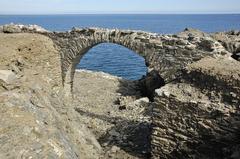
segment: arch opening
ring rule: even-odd
[[[136,80],[140,79],[144,76],[146,75],[147,69],[144,58],[140,56],[133,51],[123,46],[117,44],[107,43],[102,43],[90,49],[82,58],[76,68],[77,69],[83,69],[95,71],[99,71],[107,73],[112,75],[121,77],[125,79],[132,80]]]
[[[98,43],[94,43],[84,48],[82,48],[76,53],[71,51],[71,63],[68,68],[63,78],[64,90],[66,97],[71,96],[73,97],[73,87],[75,72],[82,68],[96,72],[104,72],[111,75],[121,77],[126,80],[134,81],[138,84],[138,88],[141,93],[141,97],[148,97],[153,102],[155,88],[156,89],[166,84],[164,80],[159,74],[157,70],[151,69],[151,72],[148,72],[148,64],[145,58],[146,54],[143,48],[139,49],[133,48],[130,46],[124,44],[112,42],[100,42]],[[81,63],[84,63],[82,67]],[[103,62],[100,60],[104,60]]]

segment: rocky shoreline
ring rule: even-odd
[[[0,158],[81,158],[85,159],[110,158],[164,158],[168,159],[175,158],[227,158],[236,159],[240,158],[240,142],[239,138],[240,122],[240,65],[239,61],[240,45],[240,31],[234,31],[208,34],[194,29],[188,29],[176,35],[167,35],[155,36],[155,34],[148,34],[163,40],[152,43],[156,46],[166,55],[157,56],[158,52],[148,57],[149,71],[146,77],[138,81],[129,81],[103,73],[80,70],[75,72],[72,85],[72,97],[67,97],[65,93],[60,52],[69,51],[58,47],[57,42],[52,39],[57,37],[64,41],[68,33],[57,33],[58,36],[40,27],[33,25],[12,25],[0,26],[0,121]],[[167,73],[162,77],[160,66],[165,62],[167,67],[169,61],[178,59],[184,60],[186,66],[173,70],[177,72],[171,80],[166,80]],[[68,35],[78,35],[84,31],[77,29],[71,31]],[[86,29],[84,35],[92,33],[97,29]],[[132,32],[120,31],[119,35],[129,34]],[[141,37],[140,41],[152,41],[145,37]],[[148,36],[145,32],[136,32],[142,36]],[[71,40],[66,44],[73,44]],[[178,58],[174,59],[174,52]],[[178,56],[180,52],[183,56]],[[195,52],[198,56],[196,60]]]

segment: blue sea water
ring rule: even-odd
[[[194,15],[170,15],[146,14],[130,15],[126,14],[118,15],[95,15],[90,15],[0,15],[0,25],[9,23],[36,24],[53,31],[63,31],[70,30],[73,26],[84,27],[96,27],[113,28],[128,29],[141,30],[159,33],[176,33],[181,31],[187,27],[195,28],[207,32],[213,32],[231,30],[235,29],[240,30],[240,14]],[[104,43],[92,48],[82,59],[77,67],[91,70],[102,71],[128,79],[132,79],[132,80],[141,78],[146,72],[146,68],[144,59],[128,49],[118,45],[112,44],[106,44]]]

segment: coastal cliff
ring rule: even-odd
[[[240,157],[239,123],[240,119],[239,109],[240,101],[240,65],[239,61],[240,43],[240,32],[234,31],[208,34],[194,29],[188,29],[176,35],[159,35],[137,31],[127,31],[95,29],[79,29],[75,28],[71,31],[64,33],[58,33],[50,32],[38,26],[6,25],[0,27],[0,117],[0,158],[116,158],[236,158]],[[101,42],[115,42],[132,48],[145,57],[149,71],[147,76],[138,81],[129,81],[103,73],[82,70],[76,71],[75,66],[82,56],[93,45]],[[81,54],[76,54],[79,50]]]

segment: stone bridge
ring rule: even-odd
[[[175,79],[180,74],[179,70],[191,62],[196,61],[208,55],[212,55],[223,52],[225,51],[221,44],[206,35],[202,35],[199,37],[200,32],[196,31],[193,33],[186,31],[182,34],[176,35],[161,35],[154,33],[140,31],[124,30],[112,29],[90,28],[83,29],[77,28],[73,28],[70,32],[50,33],[46,34],[53,39],[59,49],[61,54],[62,72],[63,84],[66,92],[71,92],[73,84],[73,80],[76,67],[83,56],[85,54],[93,47],[101,43],[112,43],[121,45],[135,52],[144,58],[149,71],[156,70],[163,79],[167,82]]]
[[[135,52],[144,58],[149,72],[153,70],[157,71],[160,76],[167,82],[171,81],[181,74],[181,69],[191,62],[196,61],[206,56],[212,56],[218,54],[223,54],[227,52],[223,46],[209,35],[199,31],[191,29],[186,29],[182,32],[176,35],[163,35],[141,31],[94,28],[74,28],[70,31],[64,32],[49,32],[40,27],[36,26],[12,25],[3,26],[2,31],[9,33],[27,32],[43,34],[51,38],[60,52],[63,84],[66,94],[70,94],[72,89],[75,70],[76,66],[80,61],[84,54],[85,54],[93,47],[101,43],[112,43],[121,45]]]

